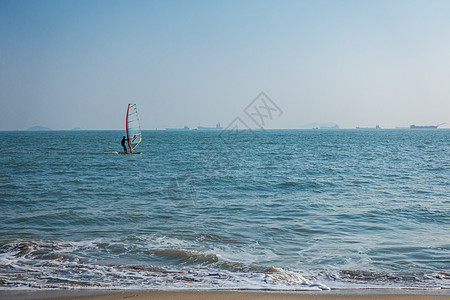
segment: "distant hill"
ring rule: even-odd
[[[50,131],[51,129],[47,127],[41,126],[34,126],[29,128],[28,127],[27,131]]]
[[[70,129],[73,131],[78,131],[83,130],[79,127],[75,127],[75,128]]]

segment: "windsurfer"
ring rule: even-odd
[[[125,154],[126,152],[127,154],[127,149],[125,145],[125,141],[127,141],[129,140],[125,138],[125,137],[124,135],[121,141],[121,145],[123,146]]]

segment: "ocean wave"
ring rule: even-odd
[[[179,248],[172,248],[147,250],[147,255],[161,257],[167,262],[175,259],[175,264],[157,265],[150,265],[121,263],[119,259],[113,264],[114,257],[119,257],[131,250],[130,246],[120,242],[92,241],[36,241],[12,240],[0,243],[0,288],[109,288],[132,289],[242,289],[277,290],[327,290],[331,288],[393,287],[442,288],[450,285],[450,274],[446,272],[427,272],[420,274],[397,274],[353,269],[333,270],[300,271],[236,261],[224,258],[218,252],[190,250]],[[177,244],[186,246],[193,244],[175,240],[163,238],[159,240],[159,245]],[[110,262],[101,262],[100,257],[109,257]],[[97,258],[92,257],[97,252]]]
[[[450,274],[447,272],[436,272],[430,271],[423,273],[400,273],[380,272],[365,270],[345,269],[347,270],[322,271],[312,276],[316,280],[321,281],[331,288],[397,288],[438,289],[447,289],[450,285]]]
[[[219,260],[217,256],[213,254],[188,250],[178,249],[166,249],[164,250],[157,250],[153,252],[156,255],[171,259],[175,259],[182,263],[208,263],[210,264],[215,263]]]
[[[193,265],[187,266],[180,265],[174,266],[156,266],[117,264],[101,264],[92,259],[81,259],[80,252],[88,252],[100,248],[107,248],[111,246],[91,241],[85,242],[71,242],[13,241],[0,244],[0,288],[21,288],[25,287],[36,288],[162,288],[173,289],[177,288],[198,289],[232,289],[319,290],[328,289],[325,285],[318,283],[312,283],[298,273],[280,268],[247,265],[243,263],[223,260],[217,255],[210,253],[179,249],[155,250],[152,254],[172,258],[179,259]]]

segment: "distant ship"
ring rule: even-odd
[[[377,124],[375,128],[365,127],[358,127],[357,125],[356,129],[365,130],[377,129],[381,129],[382,128],[378,125]]]
[[[324,130],[335,129],[339,129],[339,127],[337,124],[333,126],[321,126],[318,128]]]
[[[184,128],[166,128],[166,130],[171,131],[187,131],[191,129],[187,126],[182,127]]]
[[[339,129],[339,127],[336,123],[330,122],[327,122],[323,123],[309,123],[304,125],[299,128],[302,129],[311,129],[315,130],[322,129]]]
[[[198,126],[198,130],[220,130],[224,129],[220,126],[220,123],[218,123],[217,122],[216,127],[208,127]]]
[[[410,125],[410,129],[436,129],[440,126],[446,123],[440,123],[442,124],[434,125],[419,126],[415,125]]]

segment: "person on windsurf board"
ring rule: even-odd
[[[126,145],[125,147],[125,142],[128,141],[124,135],[121,141],[121,145],[123,146],[125,154],[126,153],[128,153],[127,150]]]

